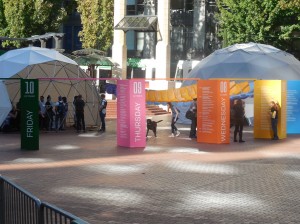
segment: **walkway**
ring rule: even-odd
[[[181,130],[181,136],[174,138],[169,138],[170,131],[169,115],[157,116],[155,120],[164,120],[159,126],[157,138],[149,137],[147,143],[147,147],[143,150],[121,148],[116,145],[116,139],[115,120],[108,121],[108,129],[106,133],[101,134],[93,130],[78,135],[72,129],[59,133],[40,133],[40,151],[20,151],[20,134],[0,134],[0,174],[7,177],[42,200],[53,204],[93,224],[125,224],[134,223],[191,224],[199,223],[203,224],[220,223],[224,224],[239,223],[281,223],[299,223],[300,217],[300,135],[290,136],[284,140],[277,141],[265,140],[254,140],[252,136],[252,128],[246,127],[245,136],[246,143],[234,143],[223,145],[200,144],[188,138],[189,129],[187,125],[177,125]],[[148,135],[153,136],[153,132]]]

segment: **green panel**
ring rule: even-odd
[[[34,79],[22,79],[21,82],[21,150],[39,150],[39,125],[38,106],[39,108],[38,102],[39,98],[38,96],[39,92],[38,85],[38,80]]]

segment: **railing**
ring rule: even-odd
[[[4,177],[0,176],[0,224],[88,224],[88,223],[71,214],[48,203],[42,202],[37,198],[25,190],[10,181]]]

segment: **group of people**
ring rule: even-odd
[[[233,141],[235,142],[244,143],[245,141],[243,138],[243,128],[245,120],[245,103],[242,99],[238,99],[234,101],[233,108],[232,106],[231,110],[232,121],[234,126],[234,137]],[[194,98],[186,114],[186,117],[191,120],[191,125],[189,137],[192,138],[197,138],[196,134],[197,132],[197,98]],[[279,108],[279,104],[274,101],[271,101],[270,110],[272,133],[272,140],[279,140],[277,126],[278,126]],[[180,110],[176,107],[170,102],[168,102],[168,106],[172,112],[171,129],[171,133],[170,137],[179,136],[180,133],[175,125],[179,117]]]
[[[41,130],[48,130],[46,131],[55,130],[57,131],[64,130],[66,126],[66,120],[69,109],[67,98],[59,96],[57,102],[52,102],[49,94],[45,103],[44,96],[40,96],[39,105],[39,126]],[[236,142],[244,143],[243,134],[243,128],[245,120],[245,102],[240,99],[234,101],[231,111],[232,120],[234,127],[234,137],[233,141]],[[85,103],[81,95],[79,95],[74,97],[73,104],[74,126],[79,134],[80,131],[86,132],[84,114]],[[9,113],[2,126],[2,131],[8,131],[12,129],[20,130],[20,108],[13,106],[12,110]],[[272,132],[273,134],[272,140],[279,140],[277,128],[279,113],[279,104],[271,100],[270,111]],[[190,116],[187,118],[191,120],[191,124],[189,138],[196,138],[197,128],[197,98],[194,98],[188,110]],[[170,102],[167,102],[168,106],[172,113],[171,128],[171,133],[170,137],[175,137],[181,135],[176,125],[179,118],[180,110]],[[106,113],[107,101],[105,98],[105,94],[101,94],[99,105],[99,114],[101,121],[99,132],[106,132],[106,127],[105,121]]]
[[[49,130],[47,131],[54,130],[58,131],[61,130],[65,130],[66,125],[66,121],[69,109],[69,104],[68,106],[67,98],[59,96],[57,102],[52,102],[50,94],[49,96],[48,94],[46,103],[44,100],[44,96],[40,96],[39,107],[39,119],[40,129],[45,130]],[[77,96],[75,96],[72,104],[74,113],[73,116],[74,126],[79,134],[80,131],[86,132],[84,113],[85,103],[81,94]],[[101,121],[101,126],[99,130],[104,132],[106,127],[105,126],[105,122],[106,110],[107,102],[105,98],[105,94],[101,94],[101,99],[99,103],[99,113]]]
[[[69,110],[68,105],[67,99],[68,98],[59,96],[57,102],[52,102],[52,99],[50,95],[48,95],[45,103],[44,96],[40,96],[39,105],[39,126],[41,130],[48,130],[46,131],[54,130],[58,131],[59,130],[64,130],[66,126],[66,118]]]
[[[197,129],[197,98],[194,98],[188,110],[188,111],[191,115],[188,117],[187,118],[191,120],[191,124],[189,137],[192,138],[198,138],[196,137]],[[171,135],[168,137],[176,137],[180,135],[180,133],[175,125],[179,118],[180,110],[170,102],[167,103],[169,109],[170,109],[172,114],[171,127]]]
[[[234,142],[238,142],[242,143],[246,142],[243,139],[243,128],[245,120],[245,103],[243,100],[239,99],[234,102],[234,103],[233,107],[231,111],[233,114],[233,120],[235,128],[234,131]],[[278,127],[279,109],[279,104],[274,101],[271,101],[270,106],[270,110],[269,112],[271,120],[272,138],[272,140],[279,140],[278,134],[278,130],[277,125]],[[239,137],[239,141],[237,138],[237,133]]]

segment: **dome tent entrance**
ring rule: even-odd
[[[93,81],[89,80],[89,76],[80,68],[76,62],[54,50],[44,48],[32,47],[25,48],[12,50],[0,56],[0,79],[15,78],[32,79],[39,79],[39,95],[42,95],[46,98],[49,94],[54,102],[58,101],[58,96],[63,96],[67,97],[69,105],[68,118],[73,121],[73,109],[72,104],[74,96],[81,94],[86,103],[85,110],[86,125],[98,125],[99,121],[98,112],[99,95]],[[15,105],[20,100],[20,81],[13,79],[11,80],[7,79],[5,82],[10,99]]]

